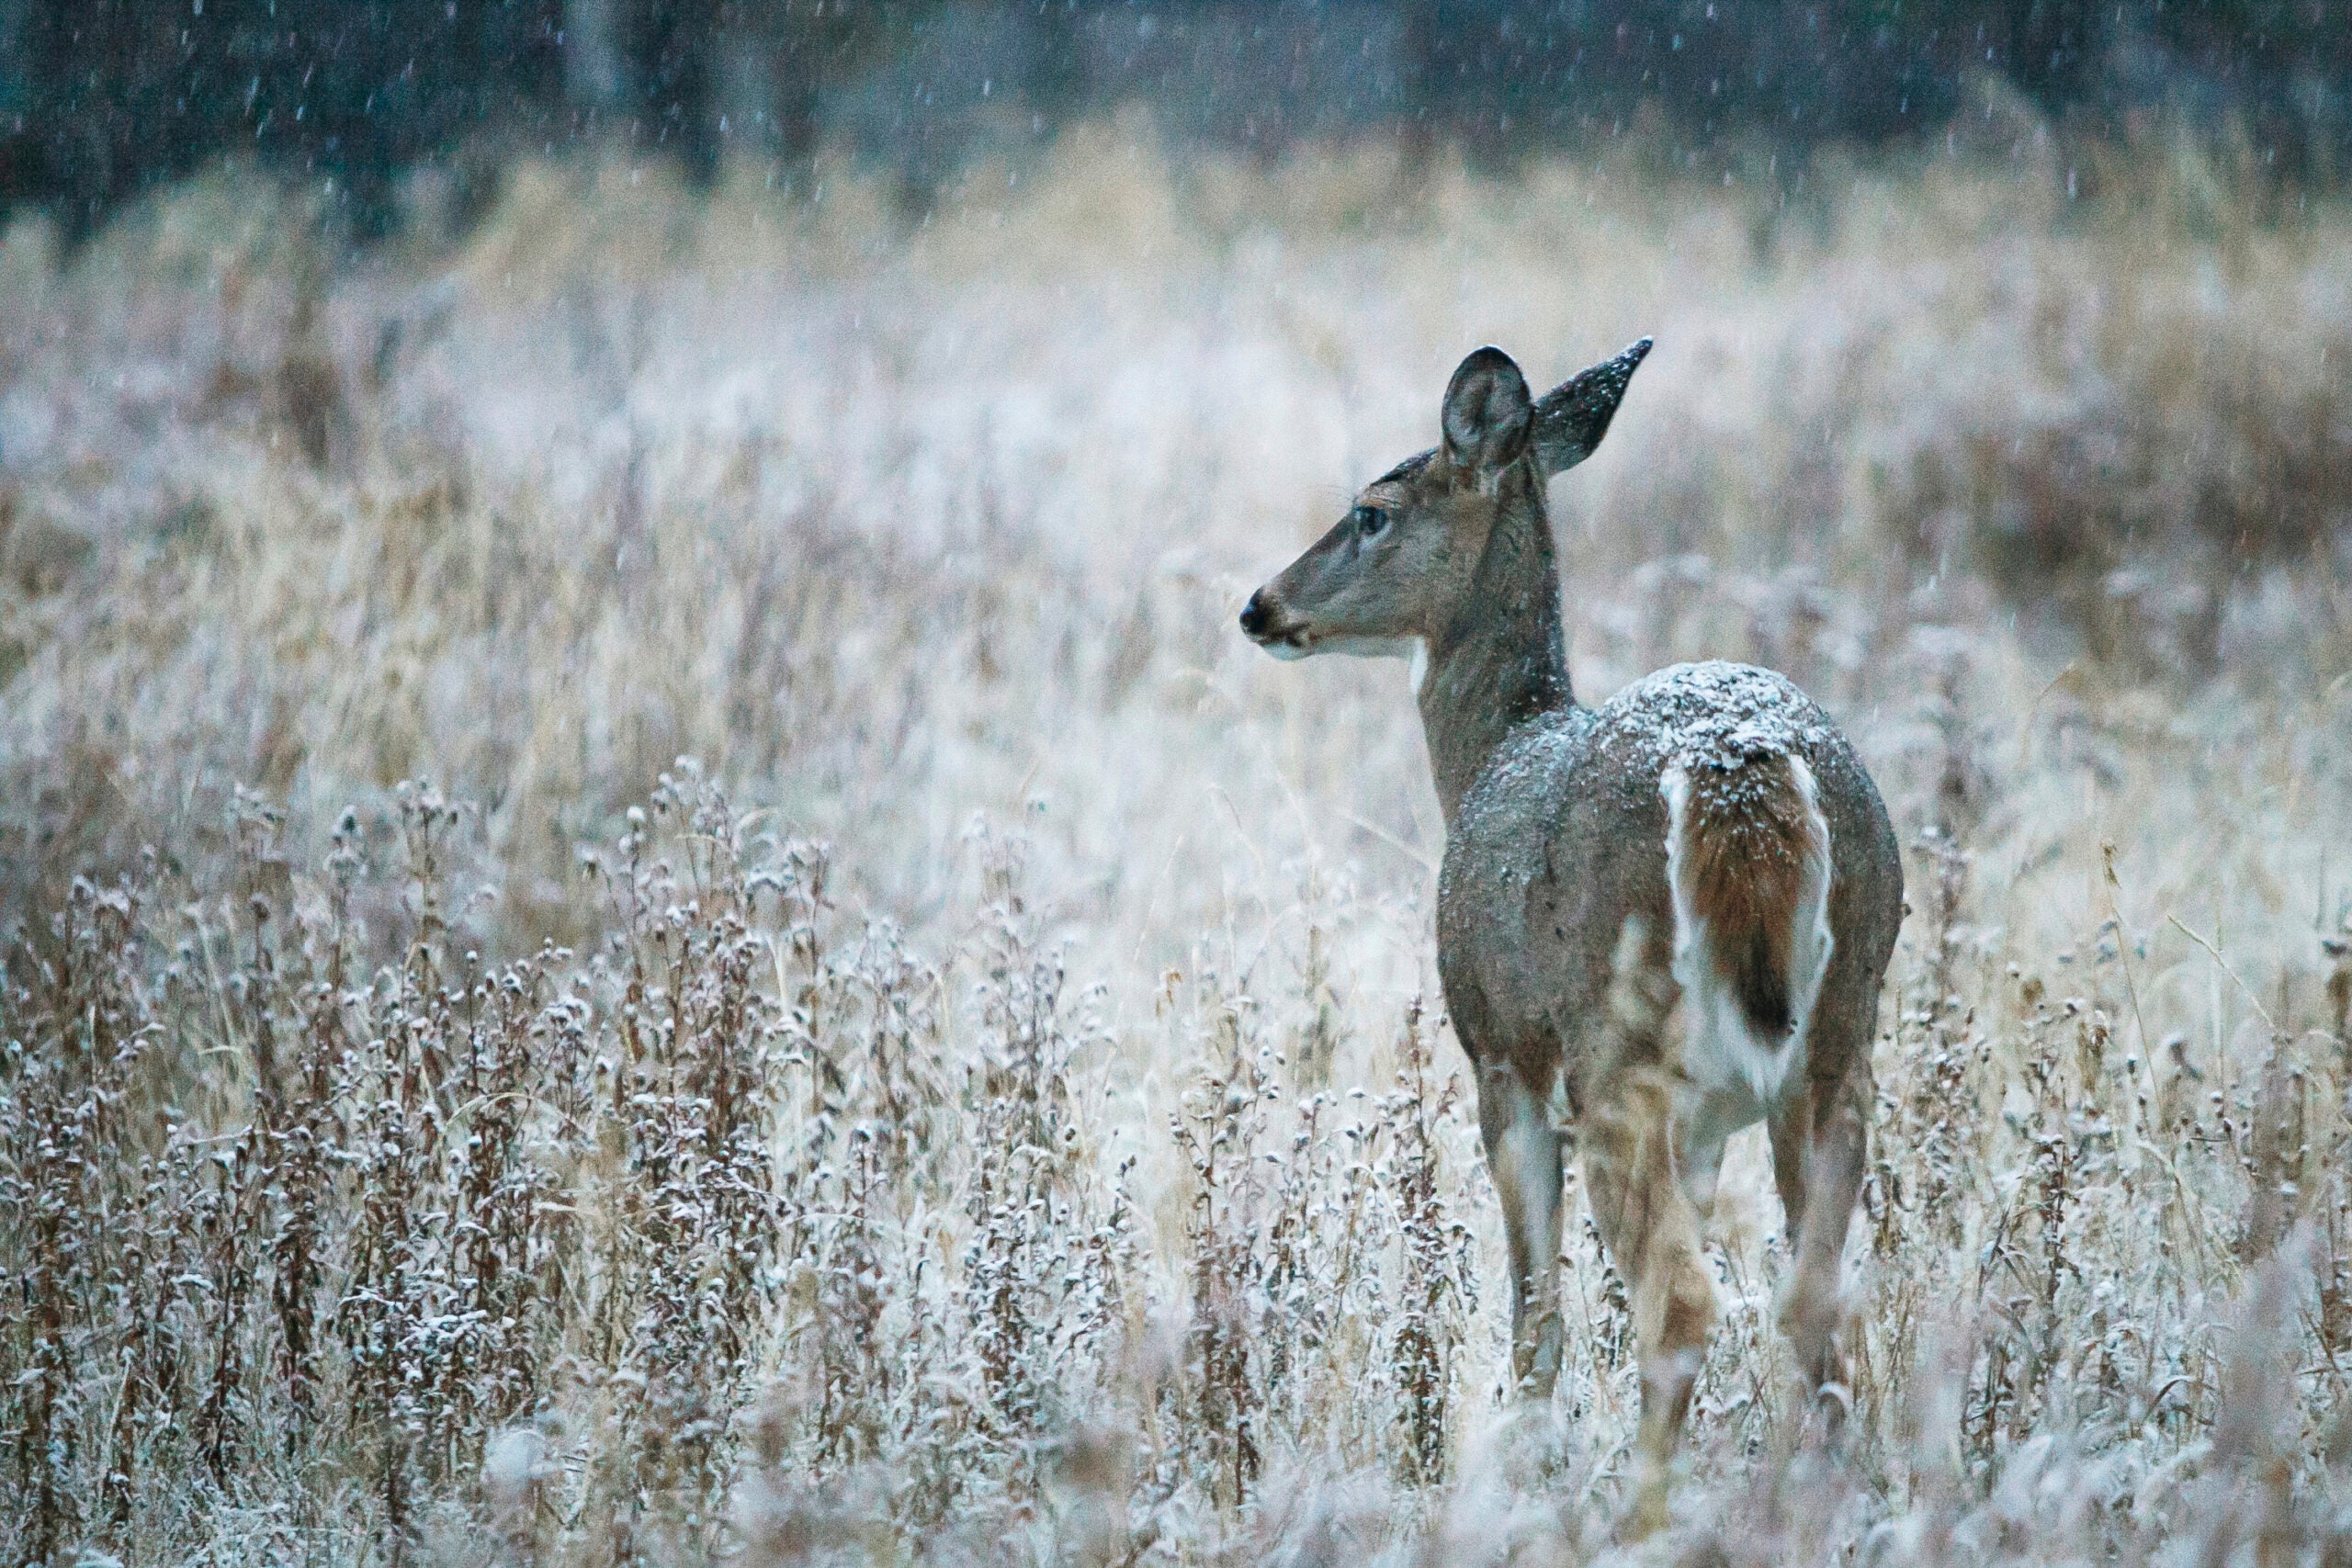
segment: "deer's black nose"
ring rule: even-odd
[[[1240,629],[1249,637],[1257,637],[1264,634],[1270,623],[1270,617],[1264,603],[1263,590],[1260,590],[1251,596],[1239,615]]]

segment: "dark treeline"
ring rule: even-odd
[[[1764,147],[1801,156],[1826,140],[1880,143],[1942,130],[1974,80],[2001,77],[2073,135],[2119,136],[2154,111],[2246,137],[2259,166],[2301,181],[2333,179],[2352,145],[2352,8],[2335,0],[1870,0],[1847,6],[1728,0],[0,0],[0,204],[45,206],[78,232],[141,188],[228,154],[330,180],[360,231],[388,223],[397,174],[422,162],[468,166],[468,149],[543,147],[616,135],[673,154],[699,179],[729,155],[791,161],[829,139],[895,163],[918,184],[944,174],[975,141],[1048,134],[1064,118],[1140,98],[1176,130],[1273,150],[1302,135],[1386,130],[1421,145],[1458,142],[1483,158],[1656,126],[1698,153]]]

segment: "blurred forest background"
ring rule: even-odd
[[[2167,108],[2247,140],[2264,170],[2299,180],[2333,178],[2352,149],[2352,9],[2320,0],[1866,0],[1849,5],[1659,0],[1047,0],[1002,6],[957,0],[0,0],[0,204],[46,204],[78,232],[137,190],[232,153],[330,177],[361,232],[390,223],[395,174],[416,163],[459,162],[479,179],[494,133],[511,150],[556,151],[586,133],[663,147],[706,181],[725,155],[805,160],[821,141],[852,144],[922,186],[944,178],[976,148],[1041,137],[1116,103],[1148,101],[1163,126],[1273,154],[1303,137],[1394,134],[1424,148],[1451,142],[1491,160],[1591,142],[1644,124],[1665,130],[1691,166],[1741,163],[1764,149],[1773,175],[1793,180],[1804,152],[1828,141],[1878,144],[1943,133],[1972,75],[1997,74],[2074,134],[2113,138]]]

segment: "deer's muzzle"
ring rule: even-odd
[[[1239,615],[1240,629],[1254,642],[1280,658],[1292,659],[1302,657],[1308,651],[1308,631],[1305,623],[1293,620],[1279,603],[1271,599],[1263,587],[1253,593]]]

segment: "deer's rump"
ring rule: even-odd
[[[1728,762],[1669,763],[1658,784],[1667,806],[1666,869],[1673,914],[1673,969],[1686,1005],[1685,1069],[1702,1088],[1743,1093],[1761,1106],[1777,1102],[1805,1047],[1807,1023],[1834,948],[1827,905],[1833,848],[1812,772],[1801,754],[1763,750]]]
[[[1862,983],[1877,939],[1841,953],[1838,932],[1855,920],[1875,927],[1899,918],[1899,868],[1884,811],[1851,749],[1822,711],[1781,675],[1747,666],[1708,663],[1661,670],[1599,707],[1544,716],[1508,740],[1464,801],[1448,844],[1439,909],[1441,974],[1464,1037],[1499,1043],[1534,1086],[1560,1074],[1575,1103],[1588,1032],[1604,1008],[1623,921],[1630,914],[1647,930],[1646,963],[1671,970],[1683,999],[1682,1067],[1700,1088],[1724,1092],[1759,1113],[1802,1078],[1818,1013]]]

